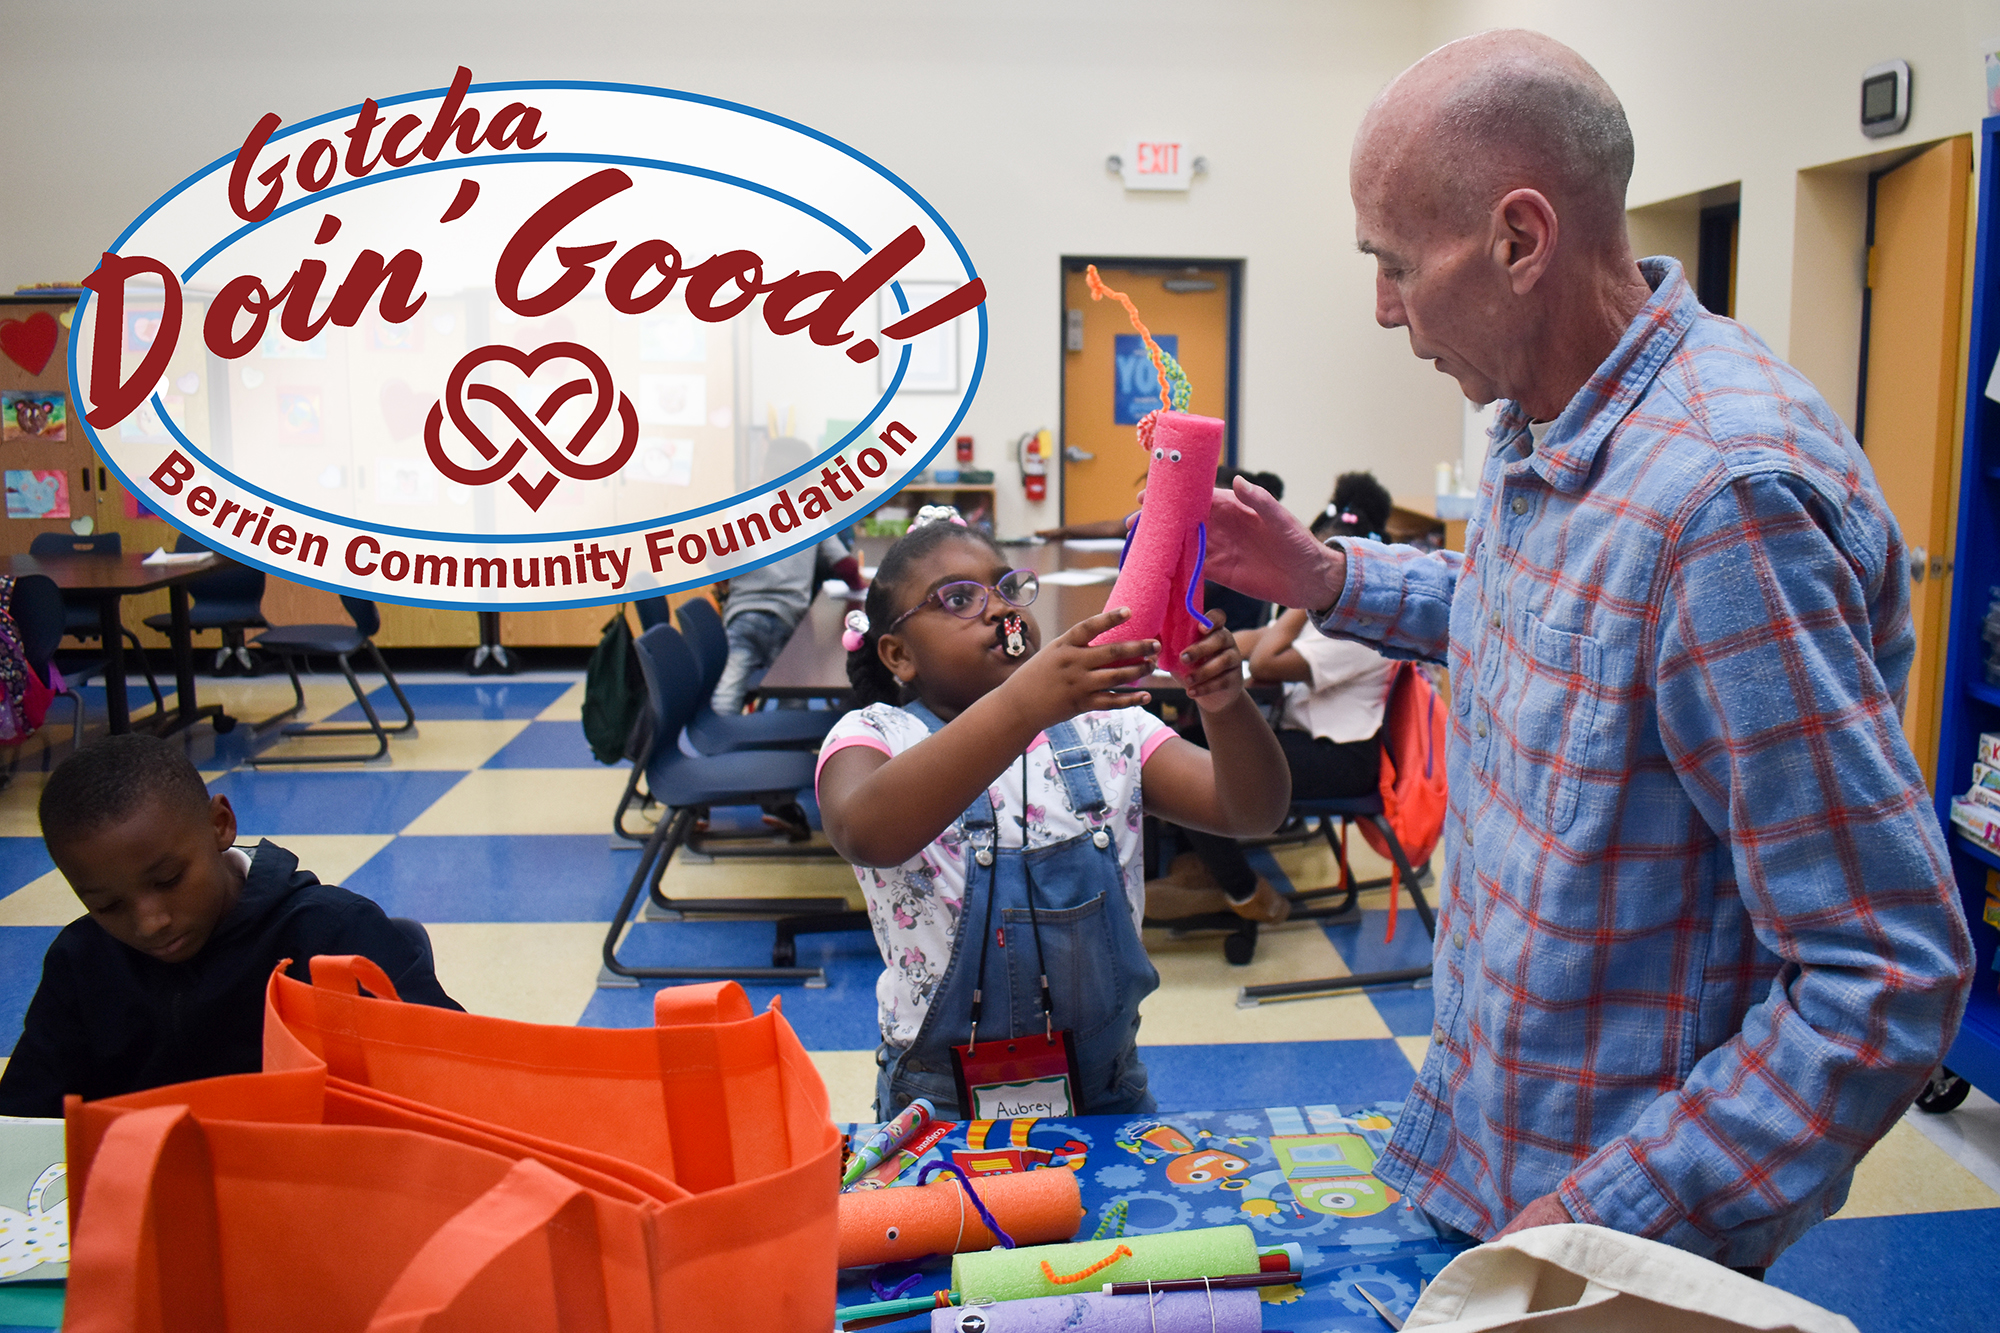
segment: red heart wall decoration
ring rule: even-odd
[[[25,320],[0,320],[0,351],[31,375],[40,375],[51,358],[59,340],[60,332],[56,318],[47,311],[39,311]]]

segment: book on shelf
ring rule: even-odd
[[[1977,759],[1979,763],[2000,769],[2000,733],[1982,733],[1979,737],[1977,749]]]
[[[2000,768],[1984,763],[1975,763],[1972,770],[1971,782],[1972,788],[1984,788],[2000,791]]]
[[[1992,853],[2000,856],[2000,809],[1960,796],[1953,799],[1951,807],[1951,819],[1964,837]]]

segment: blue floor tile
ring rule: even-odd
[[[403,836],[388,844],[349,879],[345,887],[376,900],[391,916],[408,916],[424,922],[524,922],[609,921],[639,860],[631,851],[613,851],[602,835],[519,835],[515,836]]]
[[[1406,907],[1399,915],[1395,941],[1385,942],[1387,911],[1366,911],[1360,923],[1329,927],[1324,931],[1352,973],[1413,969],[1430,965],[1433,944],[1414,911]],[[1394,1036],[1421,1036],[1430,1034],[1434,1024],[1434,1005],[1430,988],[1385,987],[1367,993]]]
[[[40,837],[0,837],[0,897],[7,895],[47,873],[54,868]]]
[[[584,736],[581,723],[573,721],[532,722],[483,765],[487,768],[531,769],[575,768],[592,769],[600,766]]]
[[[853,931],[797,936],[797,963],[827,969],[827,988],[807,990],[800,982],[774,985],[744,984],[755,1008],[761,1011],[773,995],[782,997],[781,1009],[808,1050],[873,1050],[880,1042],[874,987],[883,967],[871,932]],[[687,922],[640,922],[627,937],[618,954],[622,962],[645,966],[769,966],[774,927],[767,921]],[[598,989],[579,1021],[581,1025],[607,1027],[645,1026],[653,1023],[652,996],[660,983],[643,983],[639,989]]]
[[[1812,1228],[1768,1270],[1770,1283],[1844,1315],[1868,1333],[1978,1333],[2000,1324],[2000,1292],[1993,1283],[1993,1256],[2000,1253],[2000,1208],[1829,1221]]]
[[[1161,1046],[1141,1046],[1141,1054],[1148,1068],[1150,1087],[1163,1112],[1215,1109],[1218,1089],[1226,1089],[1224,1100],[1229,1106],[1246,1107],[1399,1101],[1408,1096],[1415,1073],[1398,1045],[1388,1038],[1339,1041]]]
[[[18,1041],[26,1010],[40,982],[43,957],[62,927],[37,927],[9,926],[0,928],[0,1048],[10,1054]]]
[[[257,834],[391,834],[399,832],[464,777],[463,772],[401,770],[322,772],[264,771],[229,772],[209,784],[210,793],[229,796],[241,828]]]
[[[490,681],[410,684],[402,686],[419,720],[534,719],[571,687],[562,681]],[[386,723],[401,720],[400,707],[388,687],[380,686],[368,693],[371,704]],[[366,722],[359,705],[351,702],[326,720],[340,722]]]

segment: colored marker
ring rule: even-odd
[[[849,1160],[843,1175],[842,1188],[850,1187],[869,1171],[880,1165],[890,1154],[928,1125],[935,1116],[935,1106],[927,1099],[920,1097],[914,1100],[900,1113],[864,1141]]]
[[[1206,1279],[1200,1278],[1145,1282],[1111,1283],[1102,1284],[1104,1294],[1112,1296],[1146,1295],[1156,1293],[1243,1289],[1300,1283],[1302,1272],[1290,1271],[1221,1276]]]

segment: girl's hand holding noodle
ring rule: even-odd
[[[1227,836],[1260,835],[1276,827],[1289,807],[1290,773],[1273,732],[1243,691],[1241,656],[1221,625],[1186,650],[1188,694],[1203,711],[1210,750],[1194,746],[1139,709],[1151,696],[1128,688],[1154,669],[1157,641],[1089,642],[1127,619],[1124,607],[1085,620],[1045,645],[1029,609],[1037,585],[985,536],[943,520],[913,528],[889,550],[847,637],[855,709],[837,723],[822,750],[817,794],[830,843],[856,868],[886,969],[877,989],[883,1035],[877,1111],[885,1119],[915,1096],[931,1097],[944,1117],[964,1116],[959,1097],[1024,1087],[1010,1098],[1055,1097],[1081,1115],[1145,1111],[1153,1105],[1136,1048],[1137,1003],[1158,984],[1139,933],[1144,900],[1139,831],[1142,811]],[[1042,1093],[1040,1083],[955,1081],[960,1056],[1049,1032],[1072,1048],[1065,1092]]]

